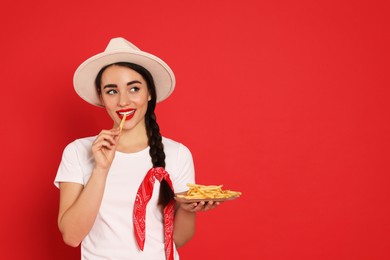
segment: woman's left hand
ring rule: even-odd
[[[185,203],[187,202],[179,202],[179,207],[187,211],[191,212],[208,211],[214,209],[222,203],[220,202],[216,202],[211,200],[209,201],[204,201]]]

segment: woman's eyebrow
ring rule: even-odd
[[[117,85],[115,84],[106,84],[108,85],[104,85],[103,89],[110,88],[117,88]]]
[[[141,84],[142,84],[140,81],[136,80],[132,81],[131,81],[127,83],[128,86],[136,83]]]

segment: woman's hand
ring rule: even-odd
[[[108,130],[102,130],[94,142],[92,146],[92,152],[94,156],[95,160],[95,168],[97,169],[108,170],[110,167],[115,156],[115,153],[120,135],[120,129],[118,128]]]
[[[208,211],[214,209],[222,203],[220,202],[218,202],[210,200],[210,201],[191,202],[189,203],[182,202],[178,202],[178,207],[179,207],[189,212],[190,212]]]

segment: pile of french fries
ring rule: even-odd
[[[217,185],[219,186],[213,185],[206,185],[192,184],[188,183],[187,185],[189,188],[187,194],[183,195],[177,195],[178,198],[189,199],[226,199],[235,197],[239,197],[241,194],[241,192],[228,190],[224,190],[222,189],[223,185]]]

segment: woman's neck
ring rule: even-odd
[[[118,145],[117,150],[124,153],[132,153],[140,151],[148,147],[148,139],[145,128],[137,127],[137,128],[129,130],[125,130],[125,129],[122,130]]]

